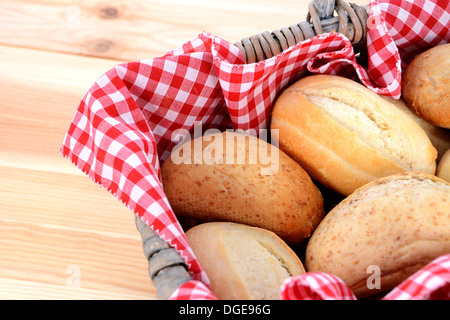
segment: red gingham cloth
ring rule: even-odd
[[[319,272],[308,272],[308,273],[295,276],[288,279],[282,284],[280,298],[283,300],[356,300],[355,296],[352,292],[342,280],[335,276],[330,274]]]
[[[450,300],[450,253],[437,258],[423,268],[412,275],[383,297],[382,300]],[[343,281],[334,275],[318,272],[307,272],[307,273],[292,277],[286,280],[283,284],[280,291],[280,298],[283,300],[356,300],[356,297]],[[170,298],[172,300],[217,300],[206,285],[200,282],[192,280],[182,285],[178,290],[174,292]]]
[[[399,98],[401,91],[401,75],[406,65],[417,54],[434,45],[450,42],[450,5],[448,1],[397,0],[383,1],[373,0],[371,4],[367,48],[369,60],[367,69],[356,62],[352,46],[346,37],[337,33],[324,34],[302,42],[267,60],[252,64],[245,64],[243,54],[233,44],[208,33],[203,33],[161,57],[126,63],[116,66],[99,78],[81,100],[63,142],[61,153],[94,181],[110,192],[143,220],[180,253],[186,262],[194,283],[193,289],[189,289],[190,283],[177,292],[185,298],[191,290],[195,296],[209,286],[209,281],[193,253],[163,191],[160,178],[160,162],[165,160],[179,140],[177,134],[181,128],[192,131],[196,125],[201,125],[203,129],[214,128],[222,130],[229,128],[249,130],[267,128],[272,103],[278,94],[292,82],[309,73],[335,74],[359,80],[376,93]],[[204,297],[209,297],[212,293],[206,292]]]
[[[211,291],[208,286],[207,286],[202,282],[196,280],[192,280],[183,284],[174,292],[172,294],[169,298],[169,300],[218,300]]]

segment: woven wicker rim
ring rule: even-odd
[[[288,48],[300,42],[320,34],[333,32],[337,32],[346,36],[351,42],[356,49],[366,42],[368,13],[369,6],[361,6],[351,3],[349,4],[342,0],[321,0],[323,1],[315,0],[309,4],[306,20],[294,25],[270,32],[266,31],[260,34],[244,38],[235,44],[244,54],[247,63],[254,63],[268,59],[278,54]],[[333,16],[334,10],[338,16]],[[329,10],[330,6],[333,10]]]

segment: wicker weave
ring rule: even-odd
[[[341,0],[315,0],[309,4],[306,20],[295,25],[270,32],[266,32],[245,38],[234,44],[244,53],[247,63],[252,63],[271,58],[291,46],[297,43],[323,33],[338,32],[346,36],[352,42],[356,53],[365,44],[367,30],[368,6],[358,6],[354,4],[348,4]],[[171,247],[140,219],[136,215],[136,226],[142,237],[144,253],[148,261],[149,274],[157,292],[157,299],[168,299],[179,286],[187,281],[191,280],[187,267],[183,259],[175,249]]]
[[[352,43],[356,50],[365,43],[367,30],[368,6],[360,6],[353,4],[349,4],[341,0],[337,0],[334,7],[334,1],[326,0],[315,0],[309,4],[308,10],[309,10],[306,20],[295,25],[270,32],[267,31],[260,34],[245,38],[235,44],[244,53],[247,63],[252,63],[264,60],[273,57],[291,46],[320,34],[332,32],[338,32],[346,36]],[[332,15],[336,10],[337,16]]]

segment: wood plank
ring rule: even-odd
[[[142,295],[136,295],[124,293],[110,292],[106,290],[96,290],[70,286],[56,285],[44,283],[38,283],[34,281],[30,281],[6,279],[0,279],[0,296],[5,300],[65,300],[69,299],[74,300],[143,300]]]
[[[70,122],[81,98],[99,76],[115,65],[120,61],[86,57],[5,46],[0,46],[0,78],[2,99],[0,105],[0,298],[51,299],[55,297],[66,299],[91,298],[96,299],[156,299],[156,291],[148,275],[146,262],[139,233],[136,229],[132,212],[105,190],[93,182],[72,164],[60,156],[59,150]],[[79,270],[79,285],[73,291],[73,272]]]
[[[25,288],[14,288],[27,298],[45,298],[40,291],[28,291],[31,282],[36,289],[42,286],[48,286],[59,289],[60,299],[68,297],[73,298],[73,292],[66,292],[70,288],[92,291],[91,296],[95,299],[102,299],[105,292],[108,298],[131,298],[149,299],[154,297],[154,289],[149,277],[142,272],[146,267],[145,257],[136,254],[139,247],[139,241],[102,235],[97,233],[90,233],[69,230],[23,222],[19,223],[0,220],[0,231],[2,235],[0,243],[0,294],[10,292],[1,285],[15,280],[17,284],[26,284]]]
[[[0,78],[2,99],[0,103],[0,135],[0,152],[5,151],[35,156],[58,155],[60,147],[71,120],[81,99],[93,84],[97,78],[120,62],[118,60],[100,59],[18,48],[6,46],[0,46]]]
[[[82,278],[80,288],[88,290],[107,291],[110,298],[117,292],[116,298],[131,298],[151,299],[155,298],[155,290],[147,272],[147,263],[144,256],[140,236],[135,227],[132,213],[109,194],[84,176],[33,169],[0,166],[0,175],[2,179],[0,186],[0,269],[0,279],[10,279],[30,281],[48,285],[63,286],[61,294],[74,294],[65,290],[69,279],[68,269],[78,269]],[[30,298],[36,297],[47,298],[39,292],[28,292]]]
[[[79,231],[97,233],[105,236],[136,240],[140,241],[140,236],[134,225],[132,212],[105,190],[93,182],[83,174],[64,173],[41,170],[35,167],[15,167],[7,164],[0,167],[0,175],[2,179],[0,186],[1,203],[0,220],[19,223],[30,223],[47,227],[54,227],[70,231]],[[138,255],[143,255],[141,249]]]
[[[285,0],[281,1],[263,0],[252,0],[244,1],[236,0],[220,1],[198,0],[191,1],[177,0],[138,0],[126,1],[122,0],[98,1],[40,0],[35,1],[23,0],[2,0],[0,4],[0,43],[18,46],[126,60],[135,60],[155,57],[174,49],[204,31],[209,32],[233,43],[245,37],[266,31],[271,31],[292,25],[306,20],[309,0]],[[358,4],[367,4],[368,0],[354,0]]]

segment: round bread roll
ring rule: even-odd
[[[280,291],[282,283],[288,278],[305,272],[302,262],[288,245],[274,233],[264,229],[231,222],[210,222],[197,225],[186,232],[187,239],[195,255],[210,281],[211,289],[215,296],[221,300],[280,300]]]
[[[450,253],[450,184],[436,176],[420,173],[401,173],[378,179],[358,189],[327,214],[315,231],[307,245],[305,257],[305,266],[307,271],[320,271],[336,275],[344,281],[357,297],[364,297],[390,290],[438,256]]]
[[[421,117],[434,125],[446,128],[450,128],[450,44],[443,44],[434,47],[418,55],[408,66],[405,71],[402,81],[402,95],[407,105]]]
[[[445,180],[450,183],[450,149],[448,149],[441,158],[438,165],[436,175],[440,178]]]
[[[201,222],[214,221],[226,221],[242,223],[271,230],[291,245],[301,244],[309,237],[324,215],[324,202],[321,192],[301,166],[276,147],[259,138],[241,133],[230,132],[208,134],[185,143],[173,151],[171,155],[162,165],[161,172],[164,191],[171,206],[177,216]]]
[[[298,162],[312,177],[325,186],[343,195],[349,195],[356,189],[377,178],[400,172],[411,171],[435,174],[437,152],[424,130],[404,112],[390,102],[356,82],[346,78],[330,75],[313,75],[301,79],[285,90],[277,99],[272,110],[271,129],[276,129],[272,134],[278,139],[280,148]]]
[[[417,123],[418,123],[427,134],[431,142],[437,151],[437,155],[436,162],[438,163],[443,155],[450,147],[450,130],[445,128],[439,127],[434,125],[420,117],[407,106],[403,99],[396,100],[386,97],[382,97],[393,103],[406,113]]]

